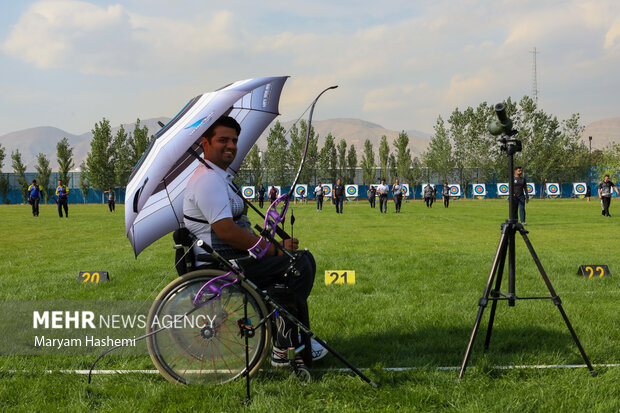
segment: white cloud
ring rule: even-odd
[[[394,0],[387,2],[356,0],[303,2],[238,0],[205,7],[204,2],[183,1],[171,6],[168,0],[133,0],[103,7],[91,0],[35,0],[10,30],[0,47],[14,67],[24,67],[21,62],[52,71],[33,71],[39,79],[58,75],[56,94],[63,93],[68,105],[78,106],[85,98],[79,93],[92,94],[92,100],[115,108],[116,112],[137,110],[149,116],[171,114],[191,96],[239,79],[272,75],[292,75],[282,95],[281,113],[294,119],[324,87],[339,83],[340,88],[321,101],[317,117],[361,117],[390,128],[430,130],[438,115],[447,115],[456,107],[474,106],[483,101],[493,102],[511,96],[516,100],[531,91],[532,48],[538,48],[538,79],[542,100],[553,104],[543,109],[556,114],[589,111],[582,103],[596,99],[567,97],[597,89],[596,101],[609,106],[616,99],[607,83],[617,84],[615,70],[620,63],[620,3],[616,0],[513,0],[421,1]],[[75,76],[81,73],[92,74],[81,78],[90,90],[75,92]],[[34,79],[19,79],[32,84]]]
[[[79,72],[109,75],[121,74],[148,69],[155,71],[160,67],[156,62],[163,61],[176,67],[194,63],[197,56],[221,51],[233,47],[234,42],[229,33],[231,25],[231,14],[227,12],[213,13],[207,21],[176,21],[158,17],[142,16],[128,12],[120,4],[102,8],[79,0],[51,0],[34,3],[19,20],[2,46],[2,50],[14,57],[33,64],[39,68],[61,68],[75,70]]]

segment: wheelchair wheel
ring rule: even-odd
[[[201,305],[195,306],[193,302],[196,295],[204,284],[211,279],[225,273],[220,270],[197,270],[173,281],[159,293],[149,312],[147,332],[153,332],[164,326],[168,327],[147,337],[147,344],[150,356],[160,373],[168,380],[175,383],[194,384],[222,384],[244,375],[246,368],[246,356],[245,339],[240,330],[239,324],[256,326],[267,314],[266,306],[256,292],[242,281],[223,288],[220,297]],[[249,364],[250,376],[257,372],[267,355],[271,336],[271,324],[268,321],[254,331],[248,338]],[[244,324],[244,305],[247,301],[247,320]],[[209,297],[207,293],[203,298],[204,303]]]

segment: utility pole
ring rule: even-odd
[[[531,87],[532,87],[531,96],[537,106],[538,104],[538,97],[537,74],[537,68],[536,55],[540,53],[539,51],[538,53],[535,46],[533,50],[529,52],[532,53],[533,57],[532,74],[532,83]]]

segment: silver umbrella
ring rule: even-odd
[[[188,151],[193,148],[196,153],[201,154],[200,136],[213,122],[223,115],[231,116],[240,123],[242,130],[239,137],[237,156],[228,169],[233,175],[237,171],[246,155],[260,135],[279,113],[278,108],[282,88],[288,76],[250,79],[236,82],[213,92],[203,94],[192,99],[185,106],[171,121],[155,134],[155,138],[131,174],[126,191],[125,221],[126,233],[137,255],[156,240],[178,228],[183,219],[182,205],[185,187],[200,162]]]

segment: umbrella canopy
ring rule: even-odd
[[[247,154],[260,135],[279,113],[278,108],[281,91],[288,76],[250,79],[236,82],[218,90],[195,97],[167,124],[155,134],[155,138],[132,172],[126,190],[125,225],[127,235],[137,255],[156,240],[178,228],[183,219],[183,203],[184,191],[191,176],[200,163],[187,149],[193,148],[198,154],[202,154],[201,136],[212,123],[223,115],[231,116],[240,123],[242,130],[239,137],[237,154],[228,171],[234,175]]]

